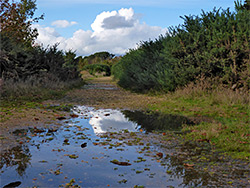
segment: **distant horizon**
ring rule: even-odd
[[[36,43],[41,44],[44,46],[52,45],[59,43],[58,49],[66,51],[71,50],[76,52],[77,56],[88,56],[97,52],[106,51],[119,56],[125,54],[129,49],[133,49],[142,41],[154,40],[161,35],[165,35],[169,26],[177,26],[183,22],[180,16],[189,15],[201,15],[201,10],[208,11],[212,11],[214,7],[225,9],[229,8],[232,12],[234,9],[234,0],[205,0],[201,2],[197,0],[186,1],[182,0],[171,1],[169,0],[160,0],[156,2],[151,0],[146,1],[138,0],[111,0],[107,1],[95,0],[45,0],[37,0],[37,4],[36,17],[45,13],[45,18],[32,26],[37,28],[39,33]]]

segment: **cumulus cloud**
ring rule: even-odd
[[[77,24],[77,22],[73,21],[70,22],[66,20],[57,20],[53,22],[52,21],[51,25],[59,28],[64,28],[69,27],[73,25]]]
[[[136,14],[135,16],[134,11],[132,8],[126,9],[123,8],[118,11],[107,12],[103,12],[97,16],[94,22],[91,26],[94,31],[97,32],[104,31],[102,30],[109,29],[115,29],[131,27],[135,26],[135,24],[140,20],[136,19]]]
[[[43,27],[38,24],[36,24],[32,26],[37,29],[39,34],[38,39],[37,37],[37,42],[43,44],[47,46],[48,45],[52,45],[56,43],[60,43],[64,41],[64,38],[61,36],[60,35],[54,28],[48,27]]]
[[[135,14],[132,8],[127,9],[123,8],[118,11],[112,11],[102,12],[101,14],[97,15],[95,21],[91,25],[92,30],[87,31],[80,29],[73,33],[73,37],[67,38],[63,37],[58,34],[55,29],[48,27],[43,27],[39,25],[36,25],[37,30],[38,28],[39,35],[36,42],[46,45],[51,45],[54,43],[60,43],[58,48],[65,50],[70,50],[68,49],[76,50],[77,55],[89,55],[96,52],[101,51],[108,51],[115,54],[120,55],[125,54],[125,52],[132,48],[136,48],[138,43],[141,41],[146,41],[152,39],[158,38],[158,36],[167,32],[167,29],[156,26],[150,26],[145,23],[140,23],[139,16]]]
[[[105,29],[115,29],[127,27],[132,27],[134,26],[134,22],[132,20],[128,21],[125,19],[126,18],[118,15],[114,15],[116,16],[113,16],[106,18],[103,20],[103,25],[101,26]]]

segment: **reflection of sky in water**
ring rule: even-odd
[[[125,118],[124,114],[117,110],[107,109],[103,109],[95,110],[94,108],[82,106],[79,106],[75,108],[74,113],[78,113],[79,115],[83,115],[90,119],[89,124],[93,127],[94,131],[96,134],[108,132],[118,132],[126,129],[127,130],[131,132],[134,132],[138,130],[138,125],[135,123],[130,121],[126,118]]]
[[[95,134],[110,131],[127,129],[131,131],[137,131],[137,124],[127,120],[119,110],[98,110],[88,107],[76,107],[73,112],[80,115],[78,117],[65,120],[65,124],[60,127],[54,132],[49,132],[49,129],[41,129],[45,132],[39,132],[35,135],[34,129],[24,132],[26,136],[30,138],[29,142],[25,142],[17,148],[14,148],[5,154],[5,161],[1,160],[0,167],[0,188],[12,182],[21,182],[20,187],[63,187],[72,180],[73,178],[80,187],[107,187],[108,184],[111,187],[133,187],[136,185],[143,185],[146,187],[195,187],[203,185],[203,180],[205,186],[210,177],[202,171],[193,171],[184,168],[182,161],[172,156],[163,159],[160,163],[158,158],[152,157],[157,153],[163,151],[155,145],[149,146],[145,149],[145,145],[127,145],[128,140],[113,139],[100,137]],[[128,161],[132,164],[129,166],[119,166],[110,162],[111,160]],[[20,132],[17,132],[17,138],[20,139]],[[122,180],[126,180],[126,183],[121,183]],[[84,142],[86,147],[81,147]],[[152,156],[146,151],[152,152]],[[139,159],[146,159],[140,162]],[[71,157],[76,155],[76,159]],[[171,172],[171,174],[165,172]]]

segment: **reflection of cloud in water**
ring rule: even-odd
[[[117,111],[112,111],[110,115],[109,116],[105,116],[105,113],[100,113],[99,109],[95,114],[94,117],[91,118],[89,122],[93,127],[95,133],[114,132],[118,132],[125,129],[132,132],[136,131],[136,127],[137,125],[135,123],[131,122],[128,121],[121,112]]]
[[[78,112],[78,114],[86,115],[90,118],[89,123],[93,127],[94,131],[97,135],[98,133],[113,132],[118,132],[122,130],[126,129],[131,132],[133,132],[137,131],[138,125],[135,123],[128,120],[120,111],[116,110],[108,109],[104,109],[96,110],[92,108],[81,106],[82,107],[78,107],[76,112]]]

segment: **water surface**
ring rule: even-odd
[[[175,160],[168,157],[157,157],[156,153],[162,150],[155,145],[142,143],[139,138],[134,142],[122,137],[122,133],[134,132],[137,134],[145,134],[155,128],[159,129],[164,125],[164,129],[171,126],[171,130],[179,129],[180,125],[171,125],[168,117],[165,121],[163,117],[158,118],[147,116],[138,112],[124,111],[105,109],[97,110],[91,107],[79,106],[74,109],[73,113],[79,115],[73,118],[64,120],[64,125],[60,127],[42,128],[33,128],[13,131],[13,133],[20,141],[20,145],[9,150],[1,157],[0,169],[1,187],[14,182],[21,187],[56,187],[70,185],[77,185],[81,187],[132,187],[141,185],[147,187],[183,187],[186,185],[203,185],[201,176],[187,179],[186,175],[189,171],[183,168],[179,168]],[[103,135],[108,132],[112,132],[121,136],[116,139]],[[130,165],[122,166],[111,162],[112,161],[124,162]],[[180,119],[179,124],[184,122]]]

